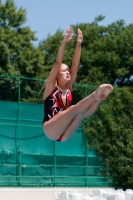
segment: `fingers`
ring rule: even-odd
[[[72,35],[73,30],[71,26],[68,26],[66,32],[70,34],[71,33]],[[82,30],[81,32],[80,28],[78,28],[78,36],[82,36]]]
[[[66,42],[69,42],[72,38],[73,36],[72,31],[73,31],[72,27],[68,26],[66,31],[65,38],[64,38]]]
[[[82,35],[82,31],[78,28],[78,35]]]
[[[78,32],[77,43],[80,44],[82,43],[83,39],[82,31],[78,28]]]
[[[67,30],[71,32],[72,32],[72,27],[70,26],[68,26]]]
[[[73,30],[71,26],[68,26],[66,32],[65,37],[65,41],[68,42],[72,39],[73,35]],[[80,44],[81,44],[83,40],[82,30],[81,32],[80,28],[78,28],[77,32],[78,30],[77,43]]]
[[[72,27],[68,26],[67,30],[66,31],[67,33],[72,34]]]

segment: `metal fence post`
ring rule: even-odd
[[[85,142],[86,144],[86,148],[85,146],[86,153],[85,151],[86,161],[86,186],[88,186],[88,154],[87,141]],[[84,97],[88,96],[87,95],[87,85],[85,85],[84,88]]]
[[[18,134],[19,138],[17,139],[19,140],[18,145],[18,152],[19,160],[18,158],[19,162],[19,184],[21,187],[21,147],[20,149],[21,145],[21,130],[20,117],[21,117],[20,114],[20,108],[21,98],[21,94],[20,79],[22,78],[18,77]]]
[[[55,141],[53,141],[53,145],[54,157],[54,186],[56,186],[56,145]]]

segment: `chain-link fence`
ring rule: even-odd
[[[111,177],[106,177],[100,176],[100,170],[104,167],[101,161],[99,161],[94,150],[89,150],[86,144],[86,140],[80,127],[68,142],[62,143],[49,140],[45,135],[42,128],[43,112],[43,107],[42,94],[40,94],[40,98],[38,98],[38,94],[43,84],[43,80],[37,79],[33,79],[22,77],[17,77],[2,75],[0,77],[0,186],[9,187],[15,186],[46,187],[61,186],[92,187],[96,186],[107,187],[112,186]],[[97,87],[86,85],[75,85],[73,87],[73,104],[81,99],[94,90]]]

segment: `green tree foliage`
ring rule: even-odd
[[[122,20],[111,24],[106,27],[102,26],[98,26],[96,23],[86,24],[80,25],[81,30],[83,31],[84,39],[82,46],[81,66],[79,70],[78,77],[77,81],[81,83],[91,84],[94,85],[98,85],[104,82],[110,83],[114,85],[121,86],[131,85],[133,82],[131,79],[133,72],[133,24],[126,26]]]
[[[52,36],[48,35],[47,39],[40,42],[39,47],[40,51],[44,53],[44,58],[43,56],[44,62],[44,72],[46,73],[43,73],[44,79],[48,79],[47,78],[51,70],[56,58],[60,44],[61,44],[61,40],[63,39],[63,31],[59,30],[57,30],[57,32]]]
[[[29,27],[26,27],[22,26],[26,20],[26,10],[20,8],[18,11],[12,0],[6,0],[6,2],[4,5],[0,0],[0,42],[3,42],[7,47],[9,52],[10,64],[9,66],[8,64],[8,70],[6,64],[1,66],[1,72],[2,70],[3,74],[18,75],[32,77],[39,77],[43,70],[43,55],[39,48],[35,48],[33,45],[33,41],[34,41],[38,40],[35,38],[35,33],[30,30]]]
[[[133,137],[133,96],[131,88],[124,87],[120,90],[115,90],[107,100],[101,104],[101,105],[98,109],[97,113],[85,120],[84,119],[83,130],[87,138],[89,148],[95,149],[100,157],[104,158],[106,167],[103,173],[109,175],[113,176],[113,182],[115,186],[119,186],[126,188],[133,188],[133,163],[132,159],[133,153],[133,145],[132,141]]]
[[[4,68],[8,69],[9,62],[10,62],[9,58],[9,54],[7,45],[3,42],[0,42],[0,73],[1,75],[3,71],[2,68],[3,66],[7,66]]]
[[[5,4],[2,4],[2,1],[0,0],[0,54],[1,52],[0,61],[0,73],[2,74],[6,74],[16,76],[25,76],[33,78],[41,78],[43,73],[44,64],[43,53],[39,48],[34,46],[33,42],[37,40],[37,38],[35,38],[35,33],[31,31],[29,27],[25,27],[24,24],[26,20],[26,10],[22,9],[23,8],[17,9],[13,1],[11,0],[6,0]],[[36,85],[35,82],[31,84],[30,85],[31,82],[26,81],[21,85],[23,86],[22,90],[25,96],[33,97],[33,88],[37,86]],[[0,85],[0,89],[5,91],[5,93],[6,93],[5,89],[10,87],[10,90],[15,91],[13,92],[17,91],[17,87],[15,88],[13,87],[14,83],[11,79],[7,79],[9,80],[5,82],[6,88],[4,87],[3,80],[2,81]],[[17,96],[16,98],[14,95],[13,100],[16,100]]]

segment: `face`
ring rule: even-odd
[[[60,70],[57,78],[59,82],[60,81],[63,82],[61,81],[66,81],[66,82],[70,81],[71,77],[70,72],[70,70],[68,66],[64,64],[62,64],[60,68]]]

